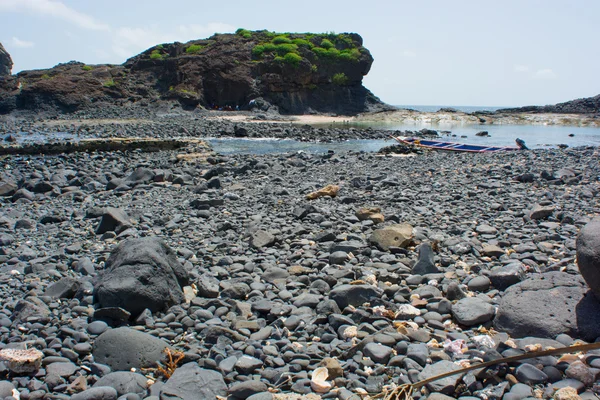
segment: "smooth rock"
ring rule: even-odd
[[[94,342],[93,347],[93,355],[95,361],[108,365],[115,371],[127,371],[133,368],[151,368],[156,367],[158,361],[163,362],[166,358],[165,350],[168,346],[167,342],[146,333],[137,331],[126,327],[111,329],[98,336]]]
[[[358,306],[370,301],[374,298],[379,298],[383,294],[381,290],[374,286],[366,285],[340,285],[331,290],[329,297],[336,302],[340,309],[343,309],[349,305]]]
[[[579,233],[576,244],[577,252],[577,264],[582,275],[585,281],[596,297],[600,300],[600,217],[597,217],[583,227]]]
[[[93,386],[95,388],[108,386],[114,388],[119,396],[121,396],[130,393],[134,393],[144,397],[148,386],[146,377],[138,373],[123,371],[119,371],[117,372],[112,372],[98,379]]]
[[[452,314],[459,324],[467,326],[471,326],[478,325],[491,320],[494,317],[495,311],[494,307],[490,304],[476,297],[468,297],[460,300],[452,306]]]
[[[214,399],[227,396],[227,386],[224,381],[222,375],[218,372],[201,368],[196,363],[188,363],[176,369],[173,374],[162,387],[160,394],[160,400],[167,400],[179,399],[183,400]]]

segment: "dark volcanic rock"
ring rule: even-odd
[[[457,321],[462,325],[471,326],[478,325],[491,320],[494,316],[495,310],[493,306],[485,301],[475,297],[471,297],[469,298],[464,298],[460,300],[452,306],[452,312]]]
[[[11,58],[9,54],[5,49],[1,43],[0,44],[0,77],[5,76],[10,76],[12,71],[13,63]]]
[[[105,210],[103,214],[100,222],[96,230],[96,234],[101,234],[105,233],[109,231],[113,231],[117,233],[121,232],[127,229],[132,225],[129,217],[124,210],[119,209],[110,207]]]
[[[143,397],[146,393],[147,387],[147,378],[140,374],[132,372],[120,371],[116,372],[112,372],[102,377],[94,384],[94,388],[101,387],[106,387],[106,386],[114,388],[119,396],[131,393],[137,394]]]
[[[111,329],[103,333],[95,340],[94,344],[93,353],[95,361],[108,365],[115,371],[127,371],[133,368],[150,368],[155,367],[157,362],[165,359],[164,349],[169,345],[162,340],[143,332],[139,332],[129,328],[121,327],[123,328]]]
[[[160,400],[166,400],[179,399],[183,400],[206,399],[213,399],[227,396],[227,387],[220,373],[198,367],[195,363],[188,363],[177,369],[161,389],[160,396]]]
[[[369,301],[373,298],[381,297],[381,290],[376,287],[367,285],[342,285],[336,287],[330,292],[329,297],[336,302],[341,310],[349,305],[357,306]]]
[[[577,99],[553,105],[539,106],[528,106],[516,108],[501,109],[496,111],[498,113],[521,113],[525,112],[532,113],[561,113],[594,114],[600,112],[600,95],[598,95],[593,97]]]
[[[597,298],[600,300],[600,218],[595,218],[582,228],[577,239],[577,261],[580,272],[588,285]]]
[[[99,387],[94,387],[73,395],[71,398],[73,400],[115,400],[118,398],[118,394],[114,387],[107,386],[97,386]]]
[[[163,310],[168,306],[181,303],[184,299],[182,288],[188,281],[188,274],[177,259],[175,254],[161,239],[154,237],[130,239],[121,242],[112,252],[106,263],[106,269],[99,277],[95,285],[95,294],[102,307],[120,307],[130,312],[135,316],[147,308],[153,311]]]
[[[534,336],[553,339],[558,335],[563,333],[576,337],[580,337],[587,341],[593,341],[600,336],[600,302],[589,292],[582,277],[561,272],[549,272],[542,274],[537,274],[522,282],[508,288],[501,299],[494,323],[497,329],[507,333],[514,337]]]
[[[424,275],[432,273],[437,273],[441,271],[435,266],[434,259],[434,253],[432,248],[429,243],[425,243],[420,245],[418,250],[419,252],[419,257],[417,262],[412,269],[412,273],[418,275]]]
[[[383,103],[362,85],[362,79],[370,70],[373,59],[359,35],[354,33],[334,34],[280,34],[289,45],[284,63],[273,49],[275,39],[270,31],[247,31],[243,34],[216,34],[207,39],[157,45],[129,59],[123,65],[98,65],[90,66],[77,62],[64,63],[47,70],[23,71],[0,85],[0,113],[20,109],[71,112],[88,108],[124,104],[142,106],[151,101],[169,105],[176,103],[183,109],[191,110],[199,106],[230,111],[238,108],[261,111],[278,111],[283,114],[300,114],[317,111],[349,115],[369,111],[394,109]],[[10,74],[10,57],[0,51],[1,74]],[[244,137],[249,133],[241,127],[231,133]],[[291,44],[293,40],[300,40],[302,45]]]

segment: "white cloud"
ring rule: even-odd
[[[416,53],[414,51],[408,50],[404,50],[402,54],[404,58],[414,58],[416,57]]]
[[[178,26],[174,31],[166,32],[161,31],[158,27],[147,28],[125,27],[118,28],[114,31],[112,51],[121,58],[129,58],[151,47],[161,43],[168,43],[177,41],[184,42],[195,39],[205,38],[215,33],[234,32],[236,28],[226,23],[214,22],[205,25],[193,24]]]
[[[217,22],[212,22],[205,25],[193,24],[185,25],[181,25],[177,28],[182,35],[185,35],[183,40],[186,40],[205,38],[215,33],[226,33],[233,32],[237,29],[233,26],[225,23]]]
[[[11,42],[12,46],[19,48],[30,48],[34,46],[34,42],[22,40],[17,38],[18,37],[12,37]]]
[[[535,72],[533,76],[536,79],[555,79],[559,76],[551,69],[540,69]]]
[[[23,12],[51,16],[69,22],[78,26],[83,29],[105,31],[110,31],[109,25],[97,21],[92,17],[86,14],[77,11],[67,6],[63,3],[59,1],[47,0],[0,0],[0,11],[17,12]]]
[[[519,72],[528,72],[530,68],[528,66],[524,65],[515,65],[514,67],[514,71]]]

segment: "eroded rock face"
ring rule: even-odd
[[[10,76],[12,71],[13,63],[11,58],[9,54],[0,42],[0,77],[3,76]]]
[[[91,107],[114,106],[138,106],[179,104],[183,109],[193,109],[197,107],[231,109],[258,109],[264,111],[278,111],[283,114],[300,114],[308,112],[329,112],[348,115],[369,111],[390,109],[362,85],[362,78],[369,72],[373,59],[369,51],[362,46],[362,38],[356,33],[334,34],[276,34],[266,31],[247,32],[243,34],[216,34],[207,39],[187,42],[159,45],[129,59],[122,65],[98,65],[90,66],[77,62],[60,64],[50,69],[19,72],[11,81],[0,85],[0,114],[17,109],[61,111],[67,113]]]

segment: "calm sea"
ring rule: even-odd
[[[432,105],[395,105],[395,107],[406,109],[410,109],[423,112],[436,112],[443,108],[450,108],[467,113],[471,113],[477,111],[495,111],[502,108],[509,108],[507,107],[499,107],[477,106],[454,106]]]

